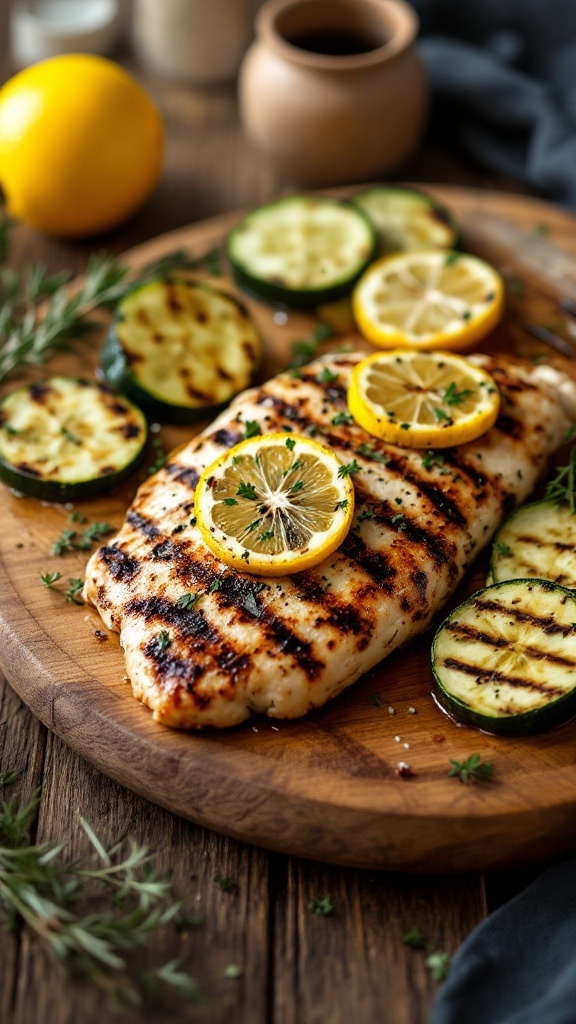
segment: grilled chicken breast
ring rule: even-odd
[[[157,721],[182,729],[235,726],[255,711],[291,719],[324,704],[395,649],[426,628],[506,514],[532,491],[545,463],[576,416],[576,385],[558,370],[502,358],[472,357],[494,375],[503,396],[497,425],[475,442],[434,453],[400,448],[374,439],[357,426],[342,423],[350,370],[361,354],[330,355],[303,368],[300,378],[287,372],[245,393],[141,487],[115,540],[95,552],[88,563],[84,597],[97,608],[108,628],[119,632],[134,695],[151,708]],[[193,497],[199,475],[224,449],[241,441],[246,421],[256,420],[264,433],[283,430],[308,433],[332,448],[344,464],[355,458],[362,468],[353,478],[356,491],[355,523],[342,546],[315,569],[286,577],[262,579],[229,568],[210,554],[195,527]],[[200,596],[193,606],[183,607],[178,599],[188,593]]]

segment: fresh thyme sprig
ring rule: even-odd
[[[567,503],[571,513],[576,513],[576,444],[570,450],[568,463],[564,466],[556,467],[556,476],[547,484],[545,492],[545,499],[560,504]]]
[[[79,819],[96,857],[96,864],[78,860],[62,864],[63,844],[31,844],[29,831],[40,800],[37,793],[27,805],[21,807],[17,797],[0,803],[0,904],[11,927],[26,926],[40,939],[52,956],[71,972],[84,977],[106,992],[112,1003],[121,1008],[142,1006],[143,1000],[166,985],[187,998],[201,999],[197,982],[179,969],[180,961],[173,960],[157,968],[134,975],[130,972],[125,954],[145,944],[151,934],[171,923],[177,923],[183,902],[175,897],[170,881],[159,876],[154,865],[154,856],[132,838],[122,840],[107,851],[85,819]],[[13,782],[16,773],[5,773],[0,779],[3,786]],[[83,913],[79,908],[80,900],[90,902],[90,909]],[[109,909],[103,908],[103,898],[108,898]]]
[[[23,283],[9,270],[3,267],[0,283],[0,381],[27,365],[42,363],[56,352],[69,348],[74,340],[84,336],[96,326],[91,317],[96,310],[113,306],[134,286],[161,277],[167,277],[175,271],[198,266],[200,261],[191,259],[185,250],[181,249],[143,267],[136,279],[131,275],[129,267],[119,258],[103,253],[92,254],[81,286],[72,294],[67,286],[70,276],[67,272],[49,276],[44,268],[38,265],[31,266]],[[6,229],[0,225],[0,259],[6,251]],[[44,309],[40,304],[46,302]]]

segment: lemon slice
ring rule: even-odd
[[[348,406],[356,422],[372,435],[403,447],[420,448],[440,448],[463,444],[476,438],[490,429],[498,416],[500,397],[496,382],[488,373],[455,354],[397,349],[373,354],[356,365],[352,373],[348,393]]]
[[[338,547],[349,530],[354,510],[354,487],[346,468],[331,450],[306,437],[279,433],[259,436],[242,442],[226,452],[204,471],[196,488],[195,511],[198,527],[205,543],[221,561],[240,570],[260,575],[276,576],[298,572],[318,564]]]
[[[353,311],[358,326],[362,334],[376,345],[385,348],[405,346],[410,348],[464,350],[493,329],[502,315],[504,304],[503,282],[497,271],[487,263],[471,255],[436,249],[419,252],[411,251],[385,257],[371,264],[360,279],[353,292]]]

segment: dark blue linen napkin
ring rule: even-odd
[[[474,158],[495,171],[517,179],[562,204],[576,208],[576,0],[447,0],[412,0],[421,22],[419,51],[426,66],[433,93],[435,120]]]
[[[576,857],[552,867],[517,896],[494,912],[470,934],[453,958],[449,974],[433,1005],[429,1024],[576,1024]]]

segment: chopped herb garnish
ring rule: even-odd
[[[421,949],[426,948],[427,942],[420,928],[413,924],[410,929],[405,934],[403,937],[403,942],[404,944],[416,949]]]
[[[342,425],[351,425],[354,421],[352,416],[350,412],[345,411],[341,411],[336,414],[331,421],[333,425],[337,426]]]
[[[172,642],[170,636],[166,630],[162,630],[158,635],[157,642],[157,646],[161,651],[166,649],[170,646]]]
[[[228,876],[217,876],[215,879],[215,883],[222,891],[229,892],[234,891],[237,887],[237,883],[232,877]]]
[[[494,547],[495,552],[503,557],[507,557],[512,555],[512,548],[507,544],[503,542],[495,542]]]
[[[308,908],[314,913],[320,916],[328,916],[333,912],[334,908],[330,895],[322,895],[310,899],[308,903]]]
[[[67,552],[74,550],[75,547],[74,540],[79,537],[77,531],[67,528],[62,531],[60,537],[51,545],[51,554],[55,556],[61,556]]]
[[[343,499],[335,505],[334,510],[334,511],[341,510],[346,510],[348,506],[349,502],[350,501],[347,498]]]
[[[254,485],[243,482],[240,482],[237,492],[236,492],[238,496],[249,500],[258,500],[258,496],[256,493]]]
[[[210,592],[215,592],[221,589],[222,584],[221,580],[217,579],[212,582],[212,583],[210,587]]]
[[[356,454],[368,459],[385,465],[389,461],[389,457],[385,452],[380,452],[370,445],[363,442],[356,450]]]
[[[261,434],[261,430],[260,426],[258,422],[254,420],[250,420],[245,422],[244,427],[244,439],[248,439]]]
[[[232,497],[228,497],[228,498],[223,499],[223,504],[227,506],[232,506],[240,504],[236,501],[238,500]]]
[[[456,384],[453,380],[447,388],[443,397],[443,401],[449,406],[456,405],[461,405],[466,399],[468,397],[473,394],[473,389],[465,389],[458,391]]]
[[[473,781],[479,782],[492,780],[493,772],[493,763],[490,761],[483,762],[479,753],[474,753],[462,762],[450,759],[452,767],[448,773],[448,777],[457,777],[463,784],[467,784]]]
[[[103,537],[115,531],[115,528],[111,523],[105,522],[94,522],[81,533],[84,540],[88,540],[92,542],[97,542]]]
[[[46,587],[52,587],[54,583],[58,582],[62,577],[62,573],[57,571],[53,572],[40,573],[41,580]]]
[[[365,508],[359,514],[357,522],[360,523],[367,520],[373,519],[375,515],[374,510]]]
[[[292,484],[288,490],[287,494],[292,494],[301,491],[304,487],[304,483],[301,479]]]
[[[274,528],[268,530],[260,535],[258,539],[260,541],[266,541],[270,540],[274,538]]]
[[[201,598],[201,594],[184,593],[176,602],[176,606],[185,610],[189,610],[195,607]]]
[[[338,478],[344,478],[348,476],[352,476],[357,473],[361,471],[361,467],[355,459],[350,463],[341,465],[338,470]]]
[[[316,380],[320,383],[329,383],[335,381],[338,377],[338,373],[333,372],[330,368],[326,366],[322,370],[318,375],[317,373]]]
[[[443,466],[446,460],[443,454],[429,450],[423,458],[422,461],[422,465],[424,469],[429,470],[436,466]]]
[[[249,526],[245,530],[249,533],[255,530],[262,523],[262,519],[258,519],[249,524]]]
[[[411,424],[408,422],[404,422],[400,424],[400,428],[408,432],[411,428]]]
[[[443,981],[447,976],[449,971],[451,958],[449,953],[441,951],[436,951],[427,956],[425,962],[427,967],[430,971],[432,978],[436,981]]]
[[[438,421],[450,421],[450,416],[443,410],[435,406],[433,410]]]
[[[390,520],[391,524],[402,530],[407,527],[406,515],[400,513],[392,516]]]
[[[239,965],[233,964],[229,964],[225,967],[223,976],[228,979],[237,979],[243,976],[243,968]]]
[[[322,321],[315,328],[310,338],[303,340],[299,340],[292,343],[292,360],[290,365],[294,367],[299,367],[310,361],[316,354],[318,348],[321,343],[333,336],[334,331],[331,325]]]
[[[69,578],[69,585],[68,589],[64,591],[64,596],[67,602],[81,605],[83,602],[77,598],[84,585],[84,580],[79,578]]]
[[[296,440],[294,438],[288,437],[285,442],[286,447],[292,452],[296,444]]]

